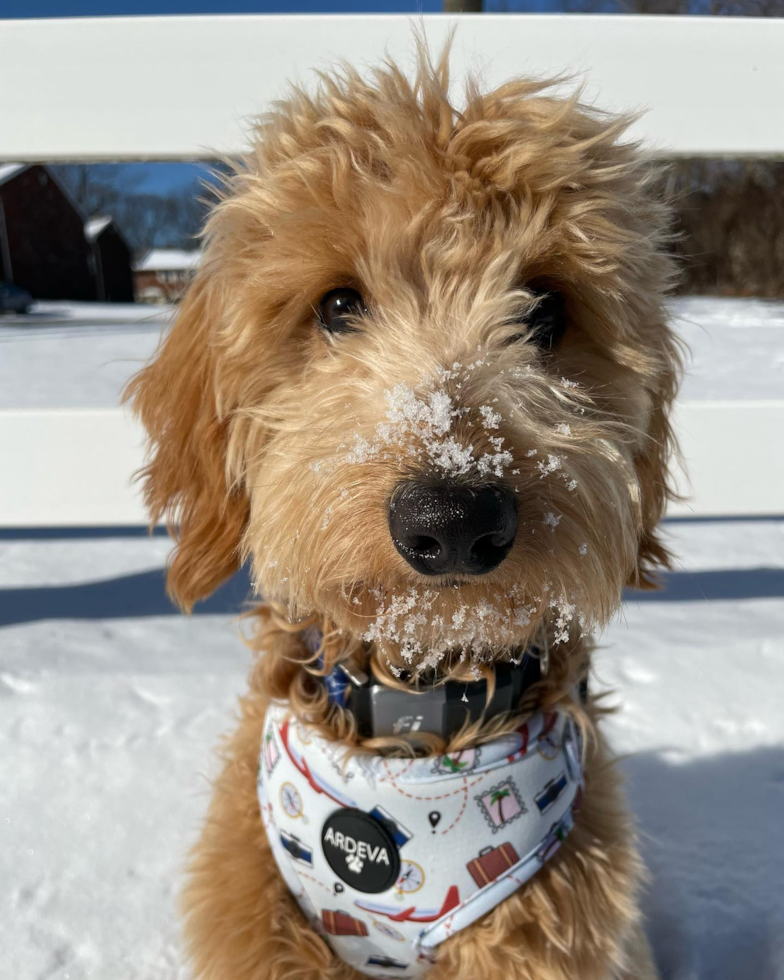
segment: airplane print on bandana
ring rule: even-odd
[[[440,908],[418,908],[414,905],[402,908],[393,906],[366,903],[355,900],[354,904],[360,909],[378,916],[384,916],[394,922],[401,922],[430,923],[438,920],[460,904],[460,896],[458,888],[453,885],[448,888],[446,896]]]
[[[494,833],[528,811],[512,778],[508,778],[475,797],[481,811]]]

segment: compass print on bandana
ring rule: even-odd
[[[550,733],[539,738],[537,745],[537,750],[542,757],[549,761],[556,759],[563,748],[554,733]]]
[[[303,809],[302,800],[300,794],[294,785],[289,782],[284,782],[280,789],[280,799],[281,805],[285,813],[293,819],[295,819],[302,816]]]
[[[556,721],[558,716],[551,712],[544,713],[544,722],[542,730],[537,738],[537,751],[546,760],[551,761],[555,759],[561,751],[562,747],[561,739],[555,728]]]
[[[523,814],[528,812],[513,780],[509,777],[501,782],[475,797],[481,811],[494,833]]]
[[[397,892],[397,897],[402,899],[403,895],[413,894],[421,889],[425,882],[425,874],[421,866],[415,862],[407,860],[402,860],[401,865],[400,874],[395,885]]]

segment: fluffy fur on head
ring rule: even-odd
[[[316,622],[324,633],[325,670],[339,657],[358,657],[391,683],[411,683],[425,669],[442,677],[517,656],[529,642],[543,638],[557,650],[546,682],[533,689],[540,705],[566,698],[590,655],[584,628],[603,623],[617,609],[624,584],[650,585],[652,568],[669,560],[655,529],[668,497],[669,416],[679,363],[662,301],[672,270],[661,248],[667,216],[651,194],[647,168],[623,137],[627,122],[584,107],[542,82],[514,81],[484,95],[470,82],[461,110],[450,101],[446,51],[435,66],[422,50],[413,82],[389,62],[365,78],[349,67],[324,75],[313,95],[296,89],[256,127],[251,150],[229,178],[209,221],[204,261],[167,338],[128,390],[151,438],[144,490],[153,520],[165,515],[177,540],[169,571],[169,593],[188,609],[248,560],[267,606],[258,617],[263,648],[193,862],[186,897],[189,942],[199,977],[226,980],[348,978],[353,975],[301,918],[273,864],[255,799],[255,774],[262,719],[270,697],[288,698],[294,712],[337,738],[358,742],[347,713],[330,709],[299,631]],[[613,771],[591,723],[597,711],[587,706],[586,802],[574,832],[540,875],[477,924],[442,944],[432,977],[502,977],[506,980],[645,980],[655,975],[635,903],[641,870]],[[486,574],[455,580],[421,575],[399,554],[389,529],[389,507],[400,487],[410,480],[475,487],[499,484],[517,501],[517,534],[507,558]],[[319,306],[326,293],[348,287],[363,297],[338,333],[325,331]],[[561,329],[545,344],[537,333],[537,309],[557,295]],[[521,714],[460,733],[461,745],[521,723]]]
[[[168,575],[171,594],[188,609],[249,558],[259,592],[287,607],[294,618],[322,614],[347,635],[376,643],[391,662],[435,663],[446,650],[496,651],[525,645],[546,621],[560,620],[560,637],[579,621],[600,624],[616,609],[623,584],[649,585],[651,567],[668,559],[654,531],[669,493],[666,466],[671,438],[667,417],[675,388],[677,359],[662,300],[672,269],[660,246],[666,217],[649,191],[647,171],[633,146],[619,142],[627,123],[554,95],[546,83],[519,80],[483,95],[470,83],[462,111],[450,102],[446,53],[434,67],[422,51],[414,82],[389,62],[365,79],[350,67],[323,76],[315,95],[297,90],[259,123],[251,150],[229,180],[208,224],[205,261],[158,356],[129,387],[153,444],[144,484],[151,513],[177,524],[177,545]],[[424,582],[396,552],[387,524],[387,504],[400,481],[413,477],[450,478],[476,485],[499,479],[517,494],[520,527],[512,553],[496,571],[458,589]],[[568,327],[556,350],[542,350],[529,340],[525,323],[544,289],[564,296]],[[367,308],[351,333],[331,337],[318,327],[319,298],[341,285],[361,291]]]

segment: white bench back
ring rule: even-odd
[[[412,63],[412,27],[423,24],[434,51],[458,23],[454,54],[456,82],[467,69],[478,70],[489,85],[519,74],[581,73],[587,83],[586,98],[608,109],[648,110],[634,129],[660,155],[784,156],[784,20],[763,18],[510,15],[452,16],[232,16],[0,21],[0,161],[197,160],[242,148],[249,119],[284,92],[289,78],[311,85],[310,68],[328,66],[341,56],[371,64],[388,53],[405,65]],[[120,409],[96,411],[2,411],[0,419],[0,527],[145,523],[144,511],[128,477],[142,462],[142,432]],[[783,397],[782,401],[682,403],[676,416],[693,489],[691,501],[673,511],[698,515],[784,513]]]
[[[784,156],[784,19],[486,14],[457,17],[381,15],[333,16],[196,16],[0,21],[0,92],[4,93],[0,131],[0,161],[199,159],[244,146],[247,119],[285,92],[285,82],[295,77],[307,83],[312,69],[332,65],[340,56],[371,64],[388,53],[405,65],[412,63],[412,27],[421,22],[435,52],[453,25],[458,26],[453,59],[458,79],[468,68],[479,70],[490,85],[520,74],[550,76],[567,72],[585,73],[588,98],[608,109],[649,109],[635,130],[661,152],[688,155]]]

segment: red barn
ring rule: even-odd
[[[88,301],[133,301],[130,251],[108,218],[88,220],[54,175],[44,165],[0,164],[0,280],[12,282],[28,291],[35,299],[66,299]]]

